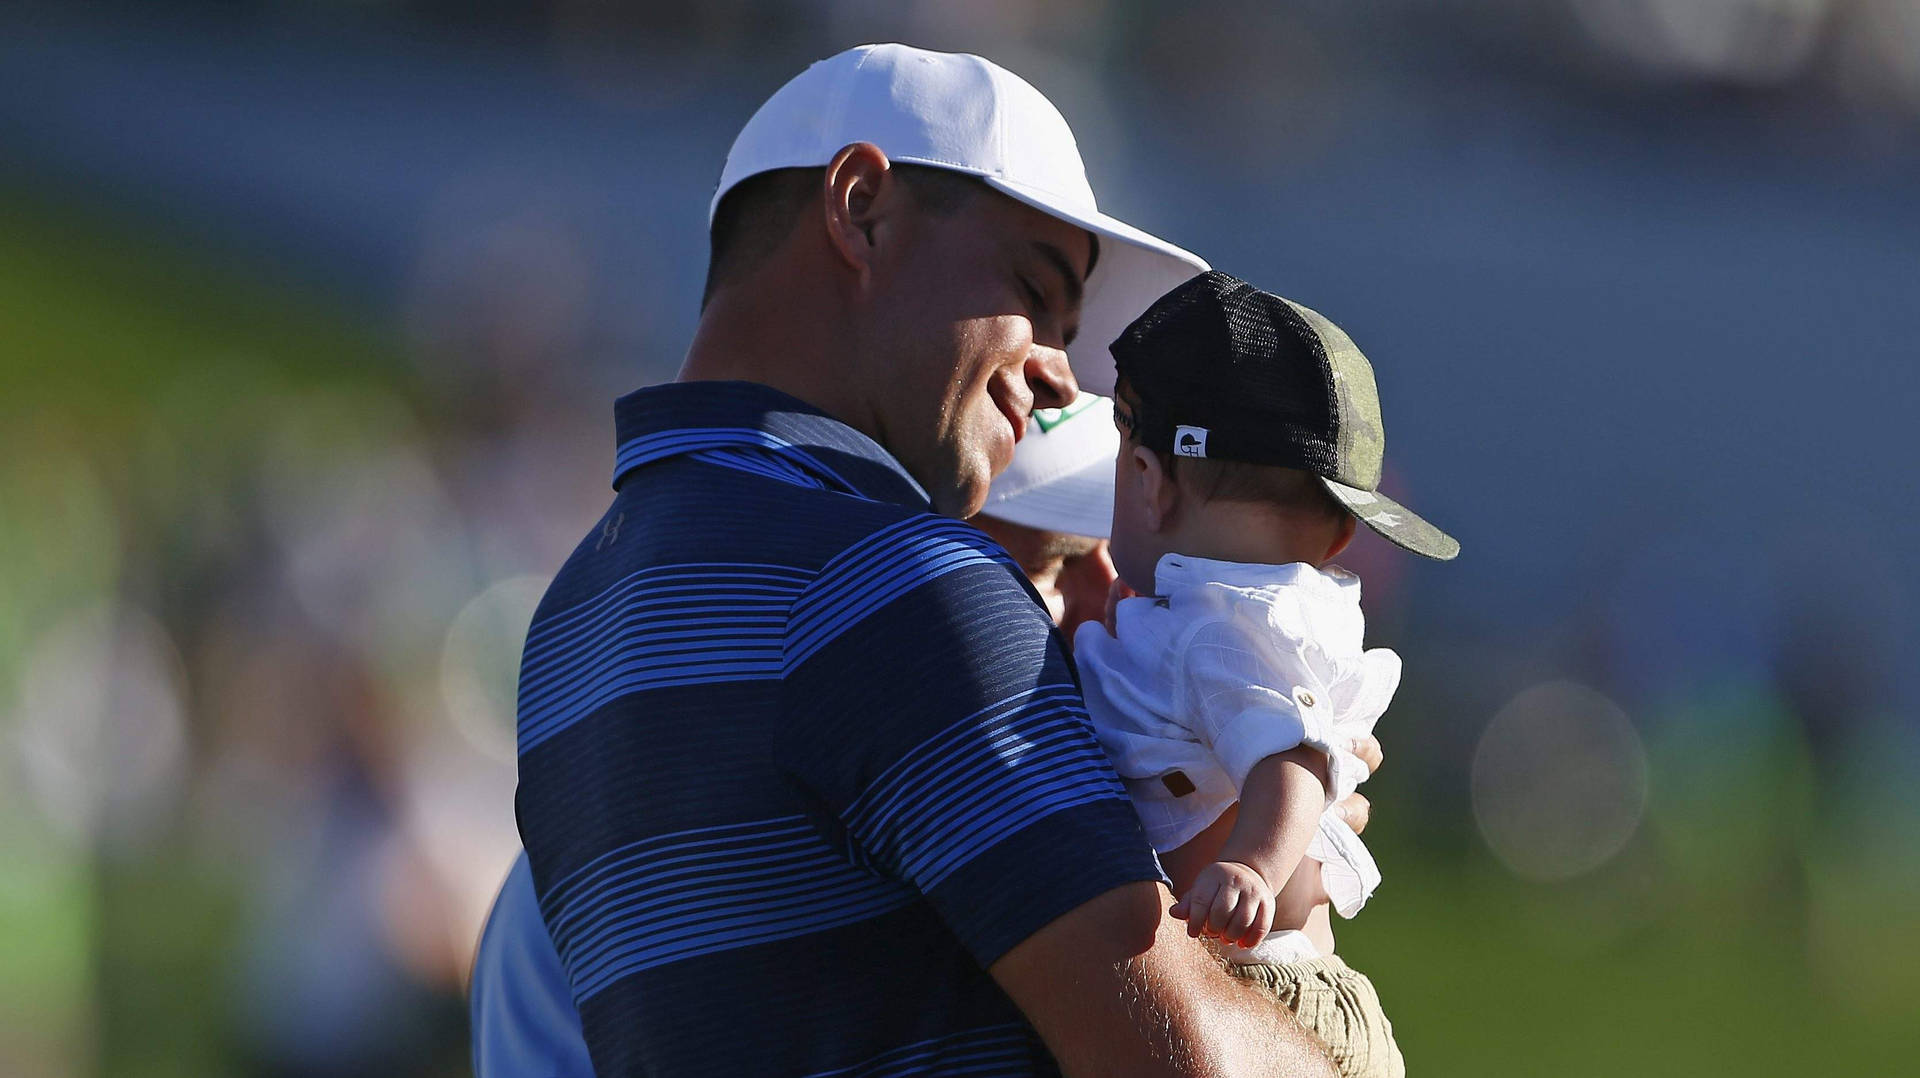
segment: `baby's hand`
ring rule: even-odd
[[[1116,575],[1110,586],[1106,601],[1102,623],[1111,636],[1117,636],[1116,623],[1117,604],[1124,599],[1136,597],[1137,593]]]
[[[1275,891],[1259,873],[1240,862],[1217,861],[1202,869],[1187,892],[1170,910],[1171,915],[1186,919],[1190,938],[1205,935],[1245,948],[1257,946],[1271,930],[1275,911]]]

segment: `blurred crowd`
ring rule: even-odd
[[[756,100],[810,59],[865,39],[983,51],[1042,86],[1074,122],[1103,200],[1236,272],[1332,311],[1379,359],[1405,485],[1486,559],[1449,580],[1357,547],[1377,635],[1408,657],[1408,686],[1381,730],[1391,762],[1376,784],[1378,851],[1405,881],[1353,935],[1422,1073],[1502,1073],[1498,1050],[1559,1074],[1737,1059],[1749,1073],[1838,1050],[1835,1072],[1920,1048],[1920,753],[1916,642],[1920,502],[1900,422],[1916,400],[1911,254],[1920,235],[1920,3],[1915,0],[1451,0],[1147,3],[1136,0],[716,0],[697,4],[354,2],[17,6],[0,15],[0,940],[0,1074],[462,1074],[466,1065],[462,982],[487,905],[515,850],[513,705],[519,650],[534,602],[608,495],[612,396],[673,373],[704,273],[704,206],[727,142]],[[1446,980],[1510,976],[1544,1012],[1536,1037],[1502,1045],[1446,1010]],[[1675,1022],[1606,1041],[1633,994]],[[1742,1045],[1703,1056],[1702,1022]],[[1552,1023],[1597,1007],[1592,1027]]]
[[[478,363],[448,394],[398,359],[352,378],[243,370],[262,355],[236,356],[226,371],[199,370],[198,346],[271,349],[271,337],[186,330],[185,339],[161,342],[135,401],[41,400],[38,419],[10,430],[4,470],[7,745],[8,889],[18,893],[23,932],[70,921],[65,943],[6,987],[27,1014],[45,1008],[56,1021],[7,1031],[56,1052],[25,1057],[62,1074],[65,1051],[129,1053],[105,1067],[204,1073],[230,1049],[269,1074],[416,1073],[415,1064],[461,1059],[459,987],[493,888],[513,853],[513,699],[520,641],[545,581],[604,491],[603,407],[557,405],[552,380],[487,382]],[[149,321],[104,326],[111,343],[145,351]],[[257,297],[244,290],[194,317],[214,317]],[[159,1043],[187,1049],[177,1061],[141,1059]],[[200,929],[178,940],[182,919]]]

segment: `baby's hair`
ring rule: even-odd
[[[1346,514],[1346,509],[1330,495],[1317,476],[1307,471],[1279,466],[1199,458],[1177,457],[1162,453],[1161,458],[1179,485],[1199,497],[1202,501],[1256,502],[1294,513],[1337,519]]]

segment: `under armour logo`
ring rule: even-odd
[[[598,552],[605,547],[617,542],[620,530],[624,522],[624,512],[620,512],[615,518],[604,521],[601,531],[601,536],[594,549]]]
[[[1176,456],[1203,458],[1207,456],[1206,448],[1209,432],[1208,428],[1182,425],[1176,428],[1173,451]]]

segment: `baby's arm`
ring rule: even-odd
[[[1303,858],[1325,809],[1327,757],[1317,750],[1301,746],[1261,759],[1248,773],[1242,788],[1237,817],[1216,859],[1200,871],[1170,913],[1187,920],[1189,936],[1208,935],[1242,947],[1254,947],[1268,934],[1273,922],[1276,895]]]

